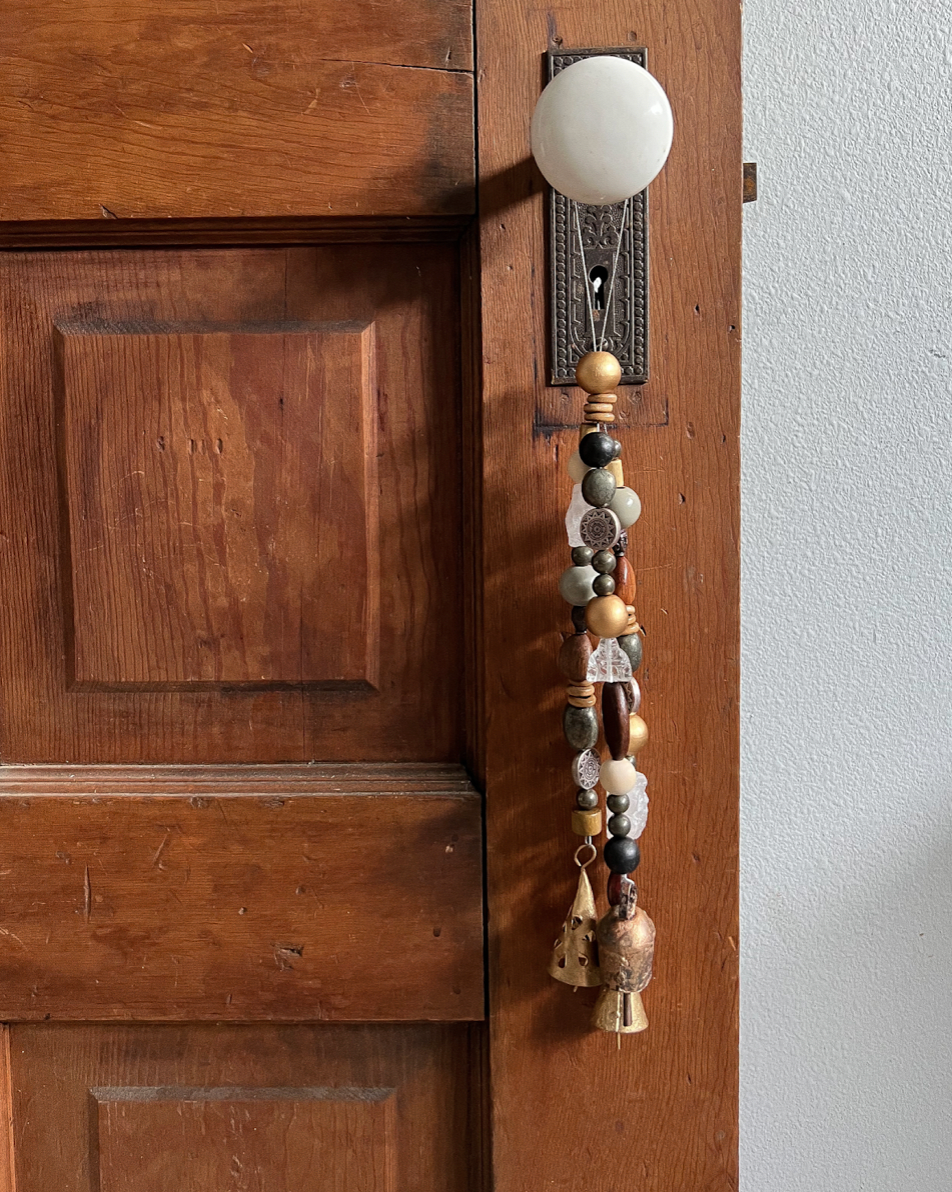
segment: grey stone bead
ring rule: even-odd
[[[617,566],[617,561],[616,557],[612,551],[603,549],[596,552],[592,558],[585,560],[594,568],[596,572],[603,574],[610,574],[614,572]]]
[[[627,794],[613,795],[608,796],[607,803],[609,810],[613,813],[622,813],[628,811],[630,804],[630,800]]]
[[[592,587],[596,596],[605,596],[612,595],[615,590],[615,582],[612,576],[605,574],[598,574],[592,583]]]
[[[599,803],[599,797],[596,791],[591,789],[580,789],[577,793],[576,799],[577,805],[580,809],[587,810],[595,809]]]
[[[591,547],[584,546],[578,546],[572,549],[571,556],[573,564],[577,566],[586,566],[592,563],[593,555],[593,551]]]
[[[591,749],[598,741],[598,720],[594,707],[577,707],[573,705],[567,705],[563,715],[563,729],[566,740],[572,748],[581,751]]]
[[[610,817],[608,824],[608,830],[614,836],[627,836],[631,828],[631,823],[629,817],[623,814],[617,814]]]
[[[584,500],[590,505],[600,507],[608,505],[613,499],[616,489],[616,482],[612,473],[603,468],[592,468],[584,477],[581,488]]]
[[[633,671],[638,669],[641,664],[643,656],[643,644],[640,634],[636,633],[622,636],[617,639],[618,644],[630,660],[631,666]]]

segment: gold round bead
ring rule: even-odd
[[[629,741],[629,749],[631,754],[635,754],[648,742],[648,728],[645,722],[639,715],[636,714],[629,717],[630,734]]]
[[[590,394],[602,394],[610,392],[619,384],[622,374],[621,365],[614,355],[605,351],[588,352],[581,357],[576,367],[576,379],[579,386]]]
[[[614,638],[626,632],[629,618],[625,602],[615,595],[591,598],[586,606],[586,624],[589,630],[597,636],[603,638]]]

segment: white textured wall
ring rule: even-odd
[[[879,0],[748,0],[745,11],[745,135],[748,159],[759,162],[761,198],[745,210],[743,649],[743,835],[742,1192],[946,1192],[952,1188],[952,378],[952,10],[948,2]]]

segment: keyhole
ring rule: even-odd
[[[603,266],[596,266],[591,269],[589,276],[593,292],[593,309],[603,311],[606,305],[606,286],[608,279],[608,270]]]

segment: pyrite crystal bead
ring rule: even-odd
[[[574,566],[566,569],[562,574],[559,581],[559,592],[570,605],[579,606],[587,605],[594,595],[592,583],[597,573],[589,566]]]
[[[610,392],[619,384],[622,374],[621,365],[614,355],[605,351],[588,352],[580,358],[575,370],[576,379],[579,386],[589,394],[602,394]]]
[[[640,634],[629,634],[618,637],[618,644],[630,660],[632,671],[637,670],[643,660],[643,643]],[[616,589],[619,584],[616,577]]]
[[[565,737],[570,746],[576,750],[583,751],[591,749],[598,742],[598,719],[594,707],[578,707],[568,703],[563,714],[563,729]]]
[[[604,432],[597,431],[584,437],[579,445],[578,454],[582,462],[589,468],[604,468],[610,462],[617,458],[615,450],[616,440]]]
[[[637,841],[627,836],[614,836],[606,842],[604,849],[604,860],[606,865],[612,873],[623,874],[629,874],[635,870],[640,862],[640,849]]]
[[[614,836],[625,836],[629,835],[631,827],[631,822],[627,815],[623,814],[616,814],[611,816],[608,822],[608,831]]]
[[[608,596],[613,594],[615,590],[615,582],[611,575],[605,574],[598,574],[592,584],[593,589],[595,596]]]
[[[598,807],[599,801],[599,797],[596,791],[592,789],[581,789],[577,791],[576,802],[578,807],[583,810],[591,810]]]
[[[620,814],[628,811],[630,804],[630,800],[627,794],[611,795],[607,797],[607,805],[609,810],[614,814]]]
[[[603,638],[615,638],[627,629],[628,621],[627,607],[617,595],[594,596],[586,606],[586,623],[589,630],[596,635]]]
[[[592,564],[594,552],[590,547],[584,545],[573,548],[571,554],[572,563],[577,566],[587,566]]]
[[[585,475],[581,483],[582,495],[588,504],[597,507],[608,506],[616,495],[616,484],[614,476],[604,468],[592,468]],[[617,510],[613,510],[620,519]]]
[[[618,566],[618,560],[612,551],[608,549],[601,549],[594,554],[594,556],[585,561],[589,564],[600,574],[613,574]]]

